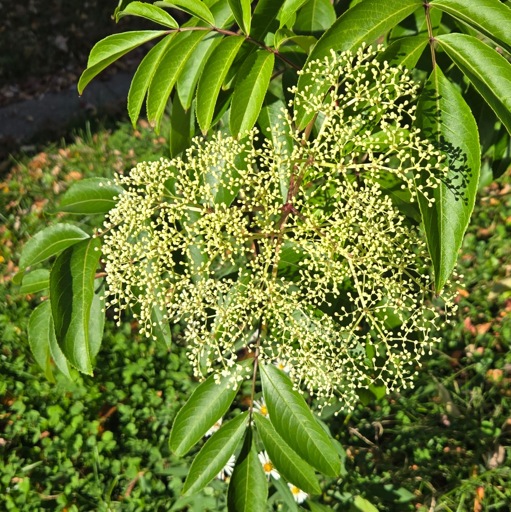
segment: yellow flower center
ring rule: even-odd
[[[270,473],[273,469],[273,464],[269,461],[263,465],[263,468],[266,473]]]
[[[268,414],[268,410],[266,406],[264,405],[262,405],[260,409],[260,411],[263,416],[267,416]]]
[[[294,485],[290,487],[290,489],[292,493],[292,494],[296,495],[300,493],[300,489]]]

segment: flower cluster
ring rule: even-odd
[[[406,70],[379,62],[377,51],[362,49],[357,54],[345,53],[312,63],[304,70],[314,81],[308,89],[297,91],[290,107],[302,107],[315,116],[314,126],[302,133],[295,128],[295,119],[283,113],[274,138],[261,140],[255,130],[239,140],[218,133],[206,142],[197,139],[181,158],[139,164],[128,176],[115,179],[125,189],[105,224],[103,252],[109,293],[108,305],[113,307],[117,318],[128,308],[133,309],[143,331],[150,337],[159,323],[182,322],[195,375],[231,373],[241,349],[251,351],[266,362],[278,360],[298,387],[306,388],[325,402],[339,396],[343,408],[353,407],[358,390],[374,382],[391,389],[408,384],[421,355],[436,341],[431,333],[439,313],[431,302],[430,259],[413,215],[405,215],[419,194],[433,204],[432,190],[446,172],[443,156],[413,127],[417,87]]]

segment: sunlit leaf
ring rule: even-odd
[[[215,25],[215,20],[211,12],[204,2],[202,2],[199,0],[171,0],[169,1],[159,1],[155,2],[155,5],[172,8],[173,7],[186,12],[200,19],[213,26]]]
[[[335,21],[337,17],[333,6],[330,0],[310,0],[302,7],[297,16],[293,28],[296,32],[320,32],[328,29]]]
[[[159,7],[145,2],[134,1],[127,5],[123,10],[118,12],[116,16],[117,21],[121,18],[127,15],[132,15],[144,18],[148,20],[170,28],[179,28],[179,25],[171,15]]]
[[[49,285],[49,271],[46,269],[37,269],[24,275],[20,289],[20,293],[24,294],[28,294],[35,293],[48,289]]]
[[[243,30],[244,34],[249,35],[251,26],[251,0],[229,0],[229,4],[232,10],[235,20],[239,27]]]
[[[37,306],[32,312],[29,319],[28,328],[28,339],[31,351],[37,364],[41,367],[44,372],[47,379],[51,382],[55,381],[52,370],[51,363],[50,343],[49,341],[50,333],[51,307],[49,301],[45,301]]]

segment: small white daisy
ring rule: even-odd
[[[280,370],[286,373],[288,375],[291,370],[291,366],[287,363],[284,361],[280,359],[277,359],[273,364]]]
[[[236,456],[232,455],[231,456],[224,467],[217,476],[217,478],[221,480],[228,481],[233,472],[234,467],[235,463],[235,457]]]
[[[269,419],[269,414],[264,398],[261,398],[261,400],[254,400],[254,404],[255,410],[265,417]]]
[[[268,455],[266,451],[258,453],[258,457],[263,467],[263,469],[269,480],[271,476],[272,477],[277,480],[280,478],[280,475],[270,460]]]
[[[309,495],[294,485],[290,483],[287,484],[292,494],[295,501],[299,504],[303,503],[309,496]]]
[[[223,419],[221,417],[204,435],[204,437],[209,437],[219,430],[222,424]]]

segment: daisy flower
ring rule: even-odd
[[[294,485],[290,483],[287,484],[292,494],[295,501],[299,504],[303,503],[309,496],[309,495]]]
[[[271,476],[272,477],[277,480],[280,478],[280,475],[270,460],[268,455],[266,451],[258,453],[258,457],[263,467],[263,469],[269,480]]]
[[[269,418],[269,414],[264,398],[261,398],[261,400],[254,400],[254,406],[257,411],[258,412],[263,416],[267,418]]]
[[[228,481],[230,476],[232,475],[235,463],[235,457],[236,456],[232,455],[231,456],[224,467],[217,476],[217,478],[221,480]]]
[[[222,424],[223,419],[221,417],[204,435],[204,437],[209,437],[219,430]]]

